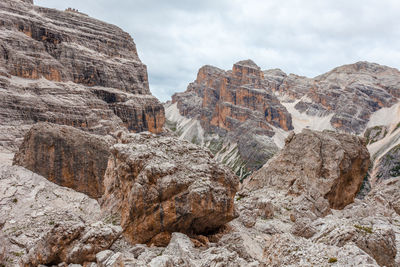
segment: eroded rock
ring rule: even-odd
[[[216,229],[233,219],[235,214],[233,199],[238,187],[238,180],[230,171],[216,163],[211,157],[209,152],[191,143],[166,136],[156,136],[148,133],[123,135],[119,142],[111,148],[112,153],[105,176],[104,183],[106,188],[104,197],[102,199],[102,207],[107,210],[114,211],[118,210],[121,216],[121,224],[127,237],[134,243],[148,242],[159,233],[166,232],[206,233]]]

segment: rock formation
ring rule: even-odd
[[[391,114],[387,112],[382,116],[393,116],[394,106],[399,101],[400,73],[397,69],[391,68],[373,63],[363,62],[342,66],[314,78],[309,78],[292,74],[288,75],[279,69],[262,71],[250,60],[236,63],[232,71],[227,72],[211,66],[205,66],[200,69],[196,81],[190,84],[185,92],[175,94],[172,98],[172,102],[166,105],[167,126],[178,134],[183,139],[198,142],[210,148],[219,160],[232,168],[243,179],[252,171],[256,170],[284,145],[283,139],[290,133],[286,130],[293,129],[297,133],[306,128],[320,131],[325,129],[361,135],[370,126],[386,127],[386,124],[378,124],[377,116],[372,116],[382,110],[393,110]],[[385,132],[376,129],[367,134],[375,141],[384,136]],[[269,105],[274,110],[268,110]]]
[[[200,68],[196,80],[190,84],[185,92],[172,95],[171,105],[175,105],[181,116],[198,120],[206,136],[195,137],[217,152],[222,151],[224,146],[234,144],[240,160],[230,164],[237,174],[259,169],[272,155],[278,148],[264,142],[266,137],[274,136],[274,127],[287,131],[293,129],[290,115],[265,83],[263,71],[251,60],[246,60],[235,63],[231,71],[224,71],[215,67],[207,66]],[[213,137],[206,137],[215,134],[224,138],[223,142]],[[169,114],[169,120],[174,121],[173,114]],[[215,147],[214,143],[222,143],[219,148]],[[267,149],[253,149],[257,147]],[[240,168],[245,166],[245,170]]]
[[[108,159],[111,154],[109,148],[112,144],[113,140],[108,140],[103,137],[90,134],[69,126],[65,126],[47,123],[38,123],[33,126],[25,136],[19,151],[15,155],[14,160],[14,164],[24,167],[47,178],[49,180],[59,185],[71,188],[79,192],[84,193],[93,198],[98,199],[103,195],[104,191],[103,180],[107,165]]]
[[[171,233],[176,231],[195,234],[212,232],[232,220],[235,216],[233,201],[238,185],[238,180],[230,171],[216,163],[211,157],[210,153],[196,145],[171,137],[157,136],[147,133],[127,135],[121,132],[119,143],[111,148],[112,153],[104,179],[105,193],[102,199],[102,207],[107,210],[120,212],[121,218],[121,224],[128,239],[135,243],[146,243],[158,238],[158,234],[165,232]]]
[[[72,126],[96,133],[103,134],[123,126],[137,132],[149,130],[156,133],[161,132],[164,121],[164,110],[156,98],[152,96],[149,90],[146,66],[139,59],[134,42],[130,36],[117,27],[91,18],[81,13],[61,11],[34,6],[31,1],[6,0],[0,2],[0,9],[4,12],[0,13],[0,97],[2,101],[0,108],[0,129],[2,150],[6,149],[15,151],[23,135],[35,122],[44,121]]]
[[[254,174],[249,180],[245,181],[245,187],[252,189],[260,188],[265,186],[278,188],[281,190],[287,190],[288,193],[298,195],[315,191],[328,200],[331,208],[340,209],[353,202],[356,195],[359,190],[370,165],[370,155],[365,145],[365,140],[359,137],[327,131],[319,132],[308,130],[304,130],[299,134],[294,134],[289,136],[283,149],[261,169]]]

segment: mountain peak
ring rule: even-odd
[[[260,68],[255,62],[250,59],[246,59],[248,60],[243,60],[238,62],[233,65],[236,66],[243,66],[256,69],[260,69]]]

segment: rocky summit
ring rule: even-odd
[[[150,94],[146,66],[140,61],[132,37],[117,27],[97,20],[72,8],[62,11],[34,6],[32,0],[3,0],[0,4],[0,105],[0,267],[19,266],[138,266],[162,267],[221,266],[400,266],[400,71],[373,63],[363,62],[342,66],[313,79],[285,73],[279,69],[263,70],[251,60],[238,61],[227,71],[208,65],[200,68],[196,80],[183,92],[174,94],[171,101],[163,105]]]

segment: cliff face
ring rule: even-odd
[[[254,122],[254,126],[258,131],[269,135],[273,135],[271,125],[287,131],[293,129],[290,115],[264,83],[264,74],[256,64],[250,60],[237,62],[233,66],[232,71],[224,71],[211,66],[204,66],[199,71],[196,80],[188,86],[187,92],[181,93],[177,93],[172,96],[172,103],[176,103],[181,114],[185,116],[200,118],[203,127],[209,132],[216,128],[227,131],[233,131],[246,121]],[[196,97],[198,101],[189,101]]]
[[[157,99],[150,94],[146,67],[139,59],[134,42],[130,36],[117,27],[91,18],[84,14],[73,12],[66,12],[34,6],[31,1],[7,0],[0,2],[0,96],[3,100],[0,106],[0,132],[5,138],[0,142],[3,147],[14,149],[14,138],[21,138],[30,125],[38,121],[47,121],[59,124],[65,124],[93,132],[103,134],[110,130],[125,126],[134,131],[142,131],[149,130],[156,133],[161,131],[164,121],[164,109]]]
[[[258,66],[251,60],[246,60],[235,63],[231,71],[226,71],[210,66],[200,68],[196,80],[188,86],[187,91],[172,95],[172,103],[168,108],[171,121],[176,121],[172,109],[176,108],[179,113],[175,115],[198,120],[205,136],[195,137],[189,134],[189,140],[202,142],[214,152],[220,160],[228,164],[241,177],[245,176],[250,171],[260,168],[272,155],[279,148],[264,139],[273,136],[275,127],[286,132],[293,129],[291,116],[268,87],[264,79],[264,74]],[[186,134],[193,130],[187,129],[179,129]]]

